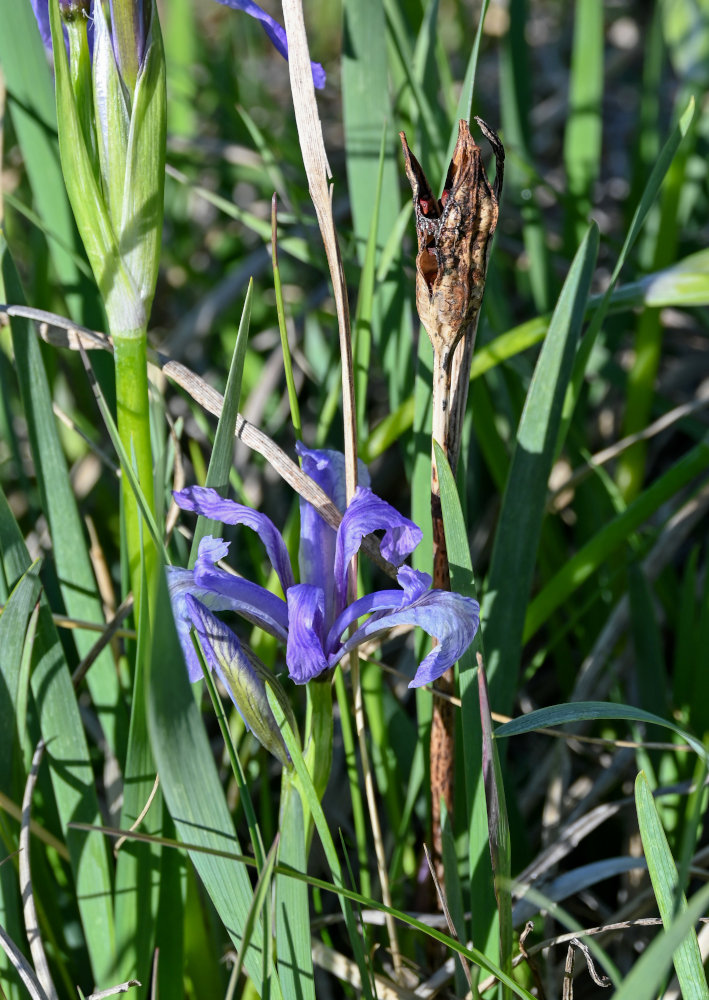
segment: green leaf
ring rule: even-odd
[[[70,481],[56,426],[44,364],[33,326],[29,321],[16,317],[11,320],[12,338],[17,372],[43,509],[48,521],[60,586],[67,613],[79,620],[104,623],[103,608],[88,553],[88,545]],[[125,744],[127,721],[111,652],[107,648],[97,659],[88,675],[87,682],[102,727],[110,746],[121,757]],[[24,296],[15,267],[6,245],[0,236],[0,295],[18,304],[24,304]],[[94,636],[82,630],[77,630],[74,639],[80,657],[85,656],[93,646]]]
[[[674,952],[700,917],[706,914],[709,903],[709,886],[704,886],[689,902],[687,909],[672,922],[671,926],[658,936],[639,958],[614,995],[613,1000],[654,1000],[671,963]],[[705,992],[700,995],[705,999],[709,994]]]
[[[115,950],[114,929],[111,908],[111,877],[105,842],[99,834],[69,828],[73,821],[96,826],[100,819],[93,772],[78,706],[69,671],[46,598],[42,596],[37,630],[32,653],[31,692],[42,737],[48,745],[47,759],[57,813],[69,854],[76,898],[95,982],[107,986],[112,973]],[[5,579],[12,583],[19,562],[21,573],[30,566],[30,560],[19,530],[2,493],[0,493],[0,551]]]
[[[512,706],[521,654],[524,618],[533,575],[545,506],[548,479],[553,462],[564,396],[569,382],[598,248],[598,229],[590,227],[576,254],[555,309],[543,347],[537,362],[520,421],[492,553],[488,587],[482,615],[486,647],[486,660],[492,703],[498,711],[509,712]]]
[[[458,680],[461,703],[461,722],[465,787],[471,895],[477,902],[472,914],[472,937],[490,955],[498,950],[498,943],[494,934],[496,911],[492,873],[489,863],[489,839],[488,814],[483,776],[482,744],[483,734],[478,686],[476,682],[476,652],[484,655],[482,629],[479,629],[472,646],[465,652],[458,664]],[[438,442],[434,442],[434,451],[440,486],[442,508],[451,579],[451,589],[470,597],[477,598],[465,523],[456,484],[449,464]]]
[[[574,702],[574,703],[552,706],[537,710],[503,724],[496,729],[495,738],[505,738],[544,728],[548,728],[567,723],[594,720],[613,720],[636,721],[654,724],[667,728],[678,734],[702,759],[709,762],[709,753],[700,741],[672,722],[630,705],[619,705],[602,702]]]
[[[709,466],[709,436],[706,441],[697,445],[633,501],[616,517],[604,526],[577,552],[558,571],[528,606],[523,637],[524,642],[528,641],[548,619],[551,614],[585,581],[599,568],[612,552],[625,543],[636,530],[662,505],[673,498]]]
[[[204,486],[214,488],[225,497],[227,492],[234,453],[234,438],[240,400],[243,370],[249,333],[253,287],[253,279],[251,279],[247,290],[224,395],[224,401],[215,436]],[[189,566],[193,567],[197,557],[200,542],[207,534],[218,535],[220,527],[218,522],[208,519],[200,515],[197,520],[189,560]]]
[[[250,913],[253,892],[244,863],[230,861],[210,851],[228,851],[241,854],[240,846],[216,770],[212,752],[188,679],[182,652],[176,632],[164,573],[160,573],[156,597],[150,666],[146,679],[149,733],[163,793],[180,839],[205,849],[189,852],[193,864],[237,950],[241,948]],[[251,943],[244,958],[244,964],[257,989],[261,991],[263,980],[263,931],[260,921],[252,932]],[[281,993],[273,972],[272,1000],[281,1000]]]
[[[641,839],[655,896],[664,927],[668,931],[676,914],[687,911],[687,899],[679,886],[677,871],[646,776],[642,770],[635,780],[635,798]],[[684,1000],[707,1000],[709,993],[696,933],[693,926],[673,954],[675,969]]]

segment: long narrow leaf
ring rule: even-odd
[[[664,927],[668,931],[676,915],[687,910],[686,898],[679,885],[677,871],[646,776],[641,770],[636,779],[635,796],[640,834],[654,892]],[[684,1000],[707,1000],[709,992],[696,933],[692,926],[683,941],[674,952],[673,959],[678,980]]]
[[[598,229],[592,225],[580,246],[565,282],[534,372],[521,418],[493,548],[487,593],[483,608],[486,661],[492,706],[496,711],[509,712],[512,706],[521,652],[525,612],[531,586],[546,498],[547,484],[553,461],[564,396],[569,382],[598,248]]]

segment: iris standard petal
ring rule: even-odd
[[[301,533],[299,553],[300,582],[322,587],[325,592],[325,620],[331,624],[335,616],[335,594],[332,585],[332,569],[335,561],[336,531],[326,523],[311,504],[300,498]],[[342,513],[346,506],[345,462],[343,453],[327,450],[311,450],[298,441],[296,448],[302,462],[303,471],[316,482]],[[358,461],[358,479],[361,485],[369,486],[369,473],[364,463]]]
[[[176,503],[183,509],[195,512],[210,519],[233,525],[242,524],[250,528],[258,534],[266,549],[269,558],[284,592],[293,584],[294,578],[287,549],[280,533],[270,519],[265,515],[246,506],[224,498],[213,488],[193,486],[173,493]]]
[[[334,580],[336,596],[336,614],[340,613],[345,606],[347,582],[346,575],[347,567],[354,554],[358,551],[365,536],[375,531],[384,530],[380,546],[383,557],[396,566],[400,565],[422,540],[422,533],[420,528],[367,488],[358,487],[352,500],[344,514],[337,534],[336,551],[334,565]]]
[[[269,15],[257,4],[251,0],[217,0],[222,4],[236,10],[243,11],[261,22],[264,30],[274,46],[284,58],[288,60],[288,53],[286,33],[283,27]],[[321,89],[325,86],[326,74],[321,64],[311,61],[311,68],[313,76],[313,82],[316,88]]]
[[[298,684],[305,683],[329,668],[330,664],[324,650],[325,624],[325,596],[321,588],[306,584],[299,584],[289,589],[287,594],[289,626],[286,654],[286,661],[291,679]]]
[[[209,593],[219,593],[223,605],[217,610],[232,610],[282,641],[286,641],[288,626],[288,614],[286,602],[257,584],[223,570],[215,565],[216,561],[226,556],[230,544],[207,535],[200,543],[198,554],[194,569],[194,584]]]
[[[186,603],[208,665],[221,679],[246,726],[266,749],[274,755],[285,766],[290,766],[290,760],[278,726],[269,704],[265,684],[272,681],[266,669],[248,648],[240,643],[233,631],[215,616],[199,601],[188,594]]]
[[[375,634],[401,624],[410,624],[421,628],[437,640],[437,644],[419,666],[409,687],[418,687],[437,679],[460,658],[472,641],[479,626],[479,605],[477,601],[449,591],[433,590],[427,592],[415,602],[394,612],[368,620],[346,641],[336,657],[337,661],[348,652]]]

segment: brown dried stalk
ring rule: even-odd
[[[405,169],[412,189],[418,242],[416,289],[417,312],[433,346],[433,394],[432,439],[440,444],[455,475],[460,446],[463,418],[466,406],[471,364],[492,238],[497,224],[504,165],[504,149],[497,135],[480,118],[475,119],[492,146],[496,161],[496,180],[491,187],[485,172],[480,147],[473,141],[467,121],[459,121],[459,134],[441,197],[436,198],[421,167],[409,148],[404,133],[400,133],[405,160]],[[442,878],[441,845],[441,799],[450,814],[453,808],[454,716],[451,701],[434,696],[430,746],[433,854],[438,874]],[[432,457],[431,501],[433,532],[433,587],[451,589],[437,469]],[[449,669],[436,684],[444,694],[454,692],[453,669]]]

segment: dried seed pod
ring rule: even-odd
[[[497,135],[479,119],[475,119],[492,145],[496,157],[497,171],[495,183],[490,185],[483,165],[480,147],[474,142],[466,120],[460,120],[458,138],[441,197],[437,199],[416,157],[411,153],[404,132],[400,133],[405,160],[405,169],[412,188],[418,240],[416,298],[419,315],[437,353],[443,354],[449,363],[457,343],[474,320],[480,308],[491,241],[498,220],[498,199],[501,192],[505,151]]]

